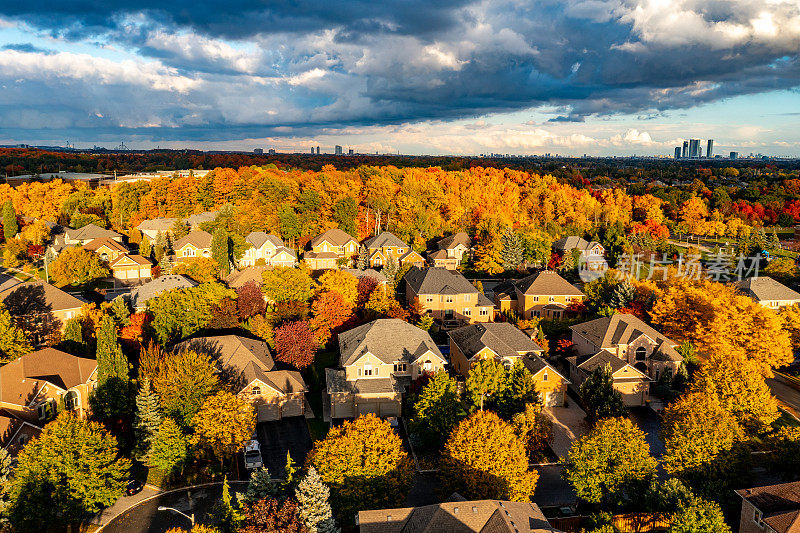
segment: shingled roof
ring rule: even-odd
[[[556,250],[564,252],[574,249],[577,249],[583,251],[588,250],[598,244],[596,241],[589,242],[582,238],[577,236],[568,236],[554,241],[552,247]]]
[[[200,249],[210,248],[212,241],[212,235],[205,231],[201,230],[197,230],[191,232],[174,243],[174,249],[178,250],[188,244],[191,244]]]
[[[378,235],[370,238],[364,241],[364,245],[369,249],[373,249],[387,247],[408,247],[408,245],[396,236],[388,231],[383,231]]]
[[[352,236],[340,229],[336,228],[331,228],[310,241],[310,246],[314,247],[325,240],[335,246],[342,246],[351,241],[356,241]]]
[[[501,357],[513,357],[528,353],[542,353],[542,348],[528,336],[511,324],[506,322],[494,322],[492,323],[478,323],[462,327],[449,332],[449,336],[466,358],[470,359],[484,348],[488,348]]]
[[[244,378],[245,384],[249,384],[256,380],[262,381],[261,382],[284,394],[307,392],[307,387],[300,373],[296,371],[282,370],[278,370],[264,371],[256,362],[250,361],[241,372]]]
[[[280,247],[284,247],[284,243],[279,237],[262,231],[256,232],[255,231],[248,234],[244,240],[256,248],[260,248],[267,242],[271,242],[276,248]]]
[[[423,269],[414,266],[403,277],[416,294],[477,294],[479,291],[460,273],[441,267],[434,267]]]
[[[120,239],[121,235],[111,230],[105,229],[93,224],[89,224],[77,229],[67,228],[65,231],[66,238],[69,240],[86,241],[102,238],[108,238],[113,240]]]
[[[740,490],[734,491],[740,496],[751,504],[762,513],[762,520],[778,533],[800,533],[800,482],[787,483]]]
[[[206,354],[215,358],[222,368],[234,367],[242,372],[250,363],[254,363],[266,373],[274,368],[274,362],[267,343],[262,340],[257,340],[235,335],[222,335],[220,336],[212,336],[196,337],[176,344],[174,349],[178,351],[192,350]]]
[[[329,394],[336,393],[367,394],[403,392],[403,387],[399,384],[397,379],[393,376],[381,378],[370,378],[351,380],[346,380],[346,371],[342,369],[326,368],[326,390]]]
[[[428,350],[444,361],[443,356],[428,333],[424,330],[398,319],[379,319],[338,334],[338,338],[340,349],[340,366],[349,366],[364,354],[368,352],[377,357],[385,363],[390,364],[398,360],[415,361]]]
[[[150,281],[139,287],[133,289],[130,294],[131,303],[134,308],[139,307],[143,307],[146,302],[164,292],[169,290],[191,288],[199,284],[185,276],[172,274],[174,275],[169,275],[161,276]]]
[[[439,248],[445,250],[454,248],[460,244],[464,245],[468,250],[471,246],[471,240],[466,232],[459,232],[443,238],[438,241],[437,244]]]
[[[261,265],[263,266],[250,266],[238,271],[232,271],[225,280],[229,287],[234,289],[239,288],[251,281],[255,282],[260,287],[263,282],[263,273],[273,268],[270,266]]]
[[[594,320],[570,326],[571,330],[590,342],[599,349],[609,349],[621,344],[627,344],[644,334],[655,342],[657,346],[651,357],[658,360],[673,361],[682,361],[683,357],[675,350],[676,343],[666,337],[634,315],[618,313],[611,316],[599,318]]]
[[[12,361],[0,368],[0,401],[16,405],[27,405],[45,381],[65,390],[87,382],[95,371],[97,367],[97,361],[93,359],[77,357],[56,349],[47,347],[30,353]]]
[[[29,314],[76,309],[81,308],[85,301],[69,294],[62,290],[41,280],[16,283],[10,282],[3,282],[0,286],[0,299],[6,306],[11,314],[17,316]]]
[[[514,284],[517,289],[524,294],[529,295],[550,295],[579,296],[584,294],[553,270],[545,270],[533,274],[517,281]]]
[[[740,291],[758,302],[765,301],[783,301],[800,300],[800,294],[770,277],[762,276],[742,279],[734,284]]]
[[[118,242],[106,237],[94,239],[86,243],[83,248],[89,251],[95,252],[104,245],[111,250],[113,250],[125,254],[129,252],[128,248]]]

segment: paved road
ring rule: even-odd
[[[148,498],[158,494],[162,491],[151,485],[145,485],[141,492],[133,496],[122,496],[112,505],[96,515],[91,521],[95,525],[103,525],[109,522],[115,517],[131,507]]]
[[[800,417],[800,391],[797,390],[788,385],[781,380],[780,376],[776,376],[775,378],[765,380],[766,381],[773,395],[775,395],[784,408],[796,417]]]
[[[571,397],[568,403],[569,407],[554,407],[545,409],[544,412],[550,417],[553,422],[553,438],[551,443],[551,447],[554,452],[559,458],[564,459],[567,455],[573,441],[587,433],[588,427],[585,420],[586,414]]]
[[[533,501],[541,507],[557,507],[574,505],[577,501],[577,497],[574,490],[570,484],[562,478],[563,465],[559,464],[553,465],[544,465],[535,467],[539,474]]]

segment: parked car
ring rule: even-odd
[[[261,449],[258,440],[253,439],[246,444],[243,451],[245,466],[247,470],[254,470],[263,467],[263,458],[261,454]]]
[[[131,496],[136,494],[142,491],[143,487],[144,486],[142,482],[134,478],[130,478],[127,483],[125,492],[126,496]]]

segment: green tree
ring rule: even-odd
[[[166,356],[157,375],[153,377],[153,387],[160,397],[163,413],[172,418],[185,428],[190,427],[193,419],[205,402],[206,398],[214,394],[219,389],[219,380],[215,367],[207,355],[193,351],[180,351]]]
[[[592,423],[605,418],[624,416],[628,413],[621,394],[614,388],[611,368],[609,364],[596,368],[588,378],[580,385],[579,392],[587,410],[587,416]]]
[[[288,243],[294,243],[295,241],[300,235],[301,230],[297,215],[293,207],[287,204],[281,206],[278,212],[279,225],[282,238]]]
[[[7,522],[8,516],[8,507],[10,503],[9,496],[11,482],[12,462],[12,458],[5,448],[0,448],[0,525]]]
[[[223,480],[223,487],[221,499],[217,504],[215,509],[215,513],[217,520],[218,530],[222,533],[235,533],[245,517],[233,506],[229,483],[226,475]]]
[[[299,518],[308,529],[309,533],[338,533],[329,500],[330,492],[318,474],[315,468],[310,466],[306,475],[300,482],[295,490],[295,497],[298,503],[298,510]]]
[[[113,299],[110,311],[115,323],[118,328],[130,325],[130,320],[131,310],[127,299],[121,295]]]
[[[397,275],[400,267],[397,259],[394,255],[390,253],[387,258],[385,265],[383,267],[382,272],[391,286],[396,287]]]
[[[394,507],[404,501],[411,484],[413,467],[400,438],[387,422],[370,414],[331,428],[325,439],[316,442],[307,459],[307,465],[314,467],[331,492],[339,522],[351,524],[358,509]]]
[[[491,411],[478,411],[459,423],[453,431],[445,445],[440,470],[440,478],[447,493],[457,492],[468,499],[495,499],[517,501],[527,501],[533,495],[538,477],[537,472],[529,470],[528,456],[523,442],[516,434],[512,425],[504,421]]]
[[[729,526],[725,522],[721,508],[716,502],[708,501],[695,497],[679,506],[676,512],[672,515],[669,533],[731,533]]]
[[[224,461],[234,456],[251,437],[255,429],[256,419],[254,407],[249,401],[242,399],[227,391],[220,391],[216,395],[207,397],[199,410],[192,419],[194,433],[193,442],[199,449],[209,449],[219,461],[221,466],[224,466]]]
[[[579,498],[594,503],[614,504],[618,505],[631,498],[636,498],[637,491],[649,485],[656,472],[657,462],[650,454],[650,449],[645,439],[645,434],[626,418],[609,418],[600,421],[590,433],[574,442],[569,452],[567,464],[564,470],[564,477],[572,484]]]
[[[168,475],[172,475],[182,472],[190,454],[189,439],[184,434],[179,425],[171,417],[164,417],[152,442],[148,464],[161,470]]]
[[[74,317],[67,320],[65,324],[64,330],[59,348],[64,351],[73,355],[80,356],[84,355],[89,351],[83,337],[83,321],[81,317]]]
[[[269,471],[265,468],[260,468],[251,473],[249,482],[245,494],[236,496],[243,503],[248,505],[265,498],[277,496],[279,491],[276,483],[271,478]]]
[[[217,263],[219,269],[226,275],[230,272],[230,261],[229,240],[228,233],[224,227],[218,226],[214,231],[212,235],[211,251],[213,260]]]
[[[262,290],[269,301],[277,303],[290,301],[303,302],[308,302],[313,295],[316,287],[316,283],[311,276],[310,272],[307,267],[301,266],[300,268],[278,267],[263,272],[263,281]]]
[[[9,312],[3,304],[0,304],[0,363],[7,363],[30,352],[32,348],[24,331],[20,328],[16,326]]]
[[[351,196],[346,196],[341,198],[333,205],[332,218],[338,225],[339,229],[340,229],[351,235],[355,235],[356,229],[356,225],[355,221],[358,211],[358,207],[355,200]]]
[[[368,268],[369,264],[368,259],[368,251],[367,247],[362,244],[359,249],[359,252],[357,257],[356,268],[362,271]]]
[[[116,439],[107,433],[100,424],[79,418],[68,412],[63,412],[52,422],[46,425],[39,437],[30,441],[20,453],[10,491],[9,518],[16,531],[45,531],[54,524],[70,524],[86,518],[115,502],[122,494],[130,461],[118,455]]]
[[[96,350],[98,382],[97,386],[90,397],[90,401],[93,417],[99,420],[106,420],[123,417],[130,412],[130,393],[129,364],[118,343],[116,326],[113,319],[107,315],[103,315],[97,333],[97,346]]]
[[[522,264],[524,257],[524,251],[522,243],[517,235],[511,228],[507,228],[500,238],[502,247],[501,258],[501,264],[505,270],[513,270]]]
[[[495,400],[496,410],[501,417],[508,421],[516,414],[524,411],[526,405],[540,403],[539,395],[536,390],[536,384],[531,374],[527,369],[521,359],[517,359],[511,368],[506,374],[502,384]]]
[[[493,400],[495,396],[501,388],[504,382],[505,376],[505,368],[493,358],[478,360],[471,366],[468,378],[466,380],[466,388],[472,405],[482,409],[485,403]]]
[[[161,231],[157,231],[155,242],[153,246],[153,256],[156,262],[160,262],[165,255],[169,253],[168,249],[169,245],[168,239],[165,236]]]
[[[16,212],[11,201],[12,200],[7,200],[3,207],[3,230],[5,239],[8,240],[13,239],[19,231]]]
[[[57,286],[73,285],[72,286],[84,285],[109,276],[110,272],[106,266],[96,254],[79,247],[69,247],[61,251],[57,258],[49,267],[49,275]]]
[[[768,439],[769,448],[774,450],[770,462],[775,472],[779,474],[788,481],[793,481],[800,477],[800,428],[796,427],[782,427]]]
[[[153,318],[150,325],[159,344],[166,345],[180,340],[208,326],[214,317],[214,310],[216,305],[225,298],[236,298],[236,292],[218,283],[205,283],[196,287],[166,291],[147,302],[148,309]]]
[[[416,324],[417,327],[426,331],[430,331],[433,326],[434,322],[432,315],[426,313],[421,316],[420,317]]]
[[[188,235],[189,231],[189,227],[185,220],[179,218],[175,220],[170,230],[173,242],[175,242]]]
[[[158,395],[152,391],[149,378],[145,376],[135,401],[136,407],[136,411],[134,423],[135,445],[135,457],[139,460],[146,463],[151,449],[153,440],[158,432],[162,419],[160,412],[159,401]]]
[[[153,252],[153,248],[152,244],[150,240],[147,236],[143,236],[141,241],[139,244],[139,254],[146,258],[150,258]]]
[[[414,417],[411,423],[412,431],[428,446],[439,446],[444,442],[457,422],[462,410],[458,397],[456,382],[444,371],[436,372],[424,387],[414,405]]]

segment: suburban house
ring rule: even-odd
[[[60,289],[41,280],[28,282],[19,282],[9,279],[0,284],[0,299],[16,322],[26,333],[32,345],[39,346],[49,343],[55,333],[63,331],[66,321],[79,315],[85,301],[71,295]]]
[[[178,289],[184,289],[194,287],[199,284],[186,276],[173,274],[158,277],[149,281],[141,286],[134,288],[130,293],[130,304],[135,310],[140,311],[146,309],[148,301],[166,291]]]
[[[552,247],[553,251],[563,257],[572,253],[573,249],[580,253],[578,261],[582,270],[604,271],[608,269],[608,265],[605,256],[605,248],[599,243],[594,241],[589,242],[582,238],[577,236],[568,236],[553,242]]]
[[[459,497],[457,501],[451,501],[418,507],[359,511],[356,520],[360,533],[421,533],[436,532],[459,533],[560,533],[550,525],[538,506],[531,502],[516,502],[496,500],[480,500],[468,501]]]
[[[494,358],[508,369],[512,367],[519,359],[532,375],[542,402],[544,406],[563,406],[569,381],[544,360],[541,356],[543,352],[541,347],[527,335],[508,322],[495,322],[493,323],[477,323],[453,330],[448,333],[450,341],[450,360],[454,370],[466,378],[473,363],[481,359]]]
[[[211,257],[211,249],[212,235],[205,231],[201,230],[197,230],[191,232],[174,243],[174,250],[176,258],[176,262],[180,262],[197,257]]]
[[[434,318],[440,321],[457,321],[462,323],[489,322],[493,320],[494,304],[462,275],[458,272],[442,268],[431,268],[421,269],[413,266],[404,277],[406,284],[406,300],[410,303],[416,300],[424,312],[430,313]]]
[[[379,319],[338,334],[340,355],[339,368],[326,368],[326,391],[330,398],[330,418],[351,418],[370,413],[380,416],[401,416],[402,395],[413,380],[426,373],[433,373],[443,369],[446,361],[430,336],[426,331],[398,319]]]
[[[739,291],[755,300],[760,305],[775,310],[800,303],[800,294],[786,286],[769,277],[763,276],[759,276],[744,279],[733,284]]]
[[[263,259],[263,264],[269,266],[280,266],[289,267],[294,266],[297,262],[297,258],[295,252],[285,246],[283,242],[279,237],[263,232],[252,232],[244,239],[249,246],[239,261],[239,265],[243,267],[255,266],[258,261]]]
[[[360,280],[362,278],[371,278],[375,280],[379,285],[385,286],[388,282],[387,278],[380,272],[373,269],[369,268],[362,270],[348,268],[344,268],[341,270],[355,277]]]
[[[78,229],[66,228],[63,235],[63,241],[65,245],[70,246],[80,245],[82,246],[93,240],[106,238],[118,242],[122,242],[122,236],[114,231],[105,229],[93,224],[89,224]]]
[[[795,533],[800,532],[800,481],[739,490],[734,491],[742,498],[739,533]]]
[[[42,430],[38,422],[34,424],[17,416],[6,410],[0,408],[0,445],[6,450],[13,460],[31,439],[39,437]]]
[[[98,255],[101,260],[110,263],[122,255],[129,253],[129,249],[119,242],[105,237],[103,238],[94,239],[82,246],[85,250],[90,251]]]
[[[512,312],[524,319],[530,319],[535,317],[548,318],[564,318],[566,309],[570,304],[582,302],[586,298],[584,294],[554,271],[544,270],[518,280],[514,280],[499,284],[495,289],[495,304],[501,313]]]
[[[466,232],[458,232],[442,239],[437,242],[438,249],[446,252],[447,256],[456,259],[459,265],[463,259],[464,254],[471,255],[472,247],[472,241]]]
[[[311,240],[308,245],[309,249],[304,255],[304,259],[311,270],[331,269],[338,268],[340,259],[349,263],[358,254],[359,244],[356,239],[342,230],[337,228],[332,228]]]
[[[175,223],[179,218],[159,217],[154,219],[144,220],[136,228],[153,243],[160,233],[165,236],[171,233]],[[212,221],[216,218],[218,211],[209,211],[188,216],[185,220],[187,227],[192,231],[200,229],[201,224]]]
[[[224,335],[192,338],[175,345],[174,350],[179,351],[191,350],[207,354],[215,359],[217,366],[225,381],[229,382],[238,392],[238,396],[251,402],[256,409],[258,422],[273,421],[292,416],[314,416],[305,398],[307,387],[299,372],[286,370],[274,370],[275,365],[267,343],[263,341],[234,335]]]
[[[367,248],[369,266],[376,268],[382,268],[387,262],[390,255],[396,259],[399,266],[410,265],[423,266],[425,262],[423,258],[408,245],[393,234],[387,231],[383,231],[378,235],[365,240],[363,244]]]
[[[427,262],[430,266],[435,267],[446,268],[450,270],[456,270],[460,263],[456,258],[448,256],[447,251],[443,250],[437,250],[435,251],[426,253]]]
[[[233,270],[226,278],[226,283],[230,288],[235,289],[240,288],[249,282],[255,282],[260,287],[263,283],[263,273],[273,267],[266,266],[249,266],[240,270]]]
[[[645,374],[608,350],[603,350],[593,355],[566,357],[570,370],[570,379],[576,386],[580,386],[596,369],[605,367],[606,365],[610,368],[614,389],[620,392],[626,406],[644,406],[649,400],[649,390],[651,379]]]
[[[89,410],[88,397],[96,386],[97,376],[97,363],[95,359],[77,357],[53,348],[46,348],[29,353],[0,367],[0,409],[21,420],[40,427],[44,423],[56,416],[58,402],[62,400],[65,409],[72,411],[78,416],[85,417]]]
[[[150,279],[152,276],[151,270],[152,266],[151,261],[142,256],[135,254],[125,254],[118,257],[108,264],[114,278],[125,284],[138,283],[144,280]]]

